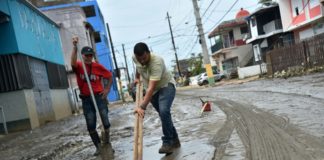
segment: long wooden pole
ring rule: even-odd
[[[137,115],[139,114],[135,113],[135,118],[134,135],[134,144],[133,148],[134,148],[133,156],[133,160],[142,160],[143,156],[143,122],[143,118]],[[143,99],[143,86],[141,82],[140,82],[135,86],[137,86],[136,91],[136,107],[140,107],[139,106]]]
[[[142,160],[143,158],[143,117],[139,117],[138,115],[138,131],[139,129],[138,138],[138,160]],[[140,93],[139,98],[140,96],[140,101],[139,105],[143,100],[143,85],[141,82],[139,87],[140,89]]]

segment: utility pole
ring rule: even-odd
[[[198,5],[197,0],[192,0],[194,9],[194,13],[196,18],[196,24],[198,28],[199,36],[199,40],[201,43],[201,44],[203,55],[204,64],[205,66],[208,78],[209,85],[213,85],[215,82],[214,76],[213,75],[212,68],[210,62],[208,51],[205,38],[200,16],[199,9]]]
[[[167,11],[167,17],[170,30],[171,36],[173,47],[175,54],[176,62],[178,70],[178,73],[181,78],[182,76],[182,74],[181,73],[179,64],[176,50],[174,39],[172,30],[170,21],[170,17]]]
[[[106,23],[108,34],[111,47],[112,52],[115,65],[116,71],[116,75],[118,79],[118,81],[120,88],[120,94],[123,102],[125,102],[125,101],[122,90],[122,86],[120,76],[119,70],[116,59],[115,52],[111,36],[109,27],[108,23]]]
[[[128,67],[127,61],[126,57],[125,52],[124,44],[122,44],[123,51],[125,62],[126,69],[127,73],[128,82],[130,85],[130,79]]]

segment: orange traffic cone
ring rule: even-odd
[[[211,103],[208,101],[203,101],[200,97],[200,99],[202,103],[202,107],[201,112],[207,112],[211,111]]]

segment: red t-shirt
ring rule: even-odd
[[[101,64],[93,62],[92,62],[90,67],[90,64],[85,64],[86,68],[89,78],[94,94],[97,94],[103,91],[102,77],[103,78],[107,79],[111,77],[112,77],[112,73],[101,65]],[[77,61],[76,66],[77,67],[73,67],[74,72],[76,73],[77,81],[81,94],[85,96],[90,96],[90,91],[87,83],[82,65],[83,64],[79,61]],[[91,72],[90,70],[91,67]]]

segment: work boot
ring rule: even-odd
[[[110,143],[110,132],[109,127],[107,130],[106,128],[103,137],[102,135],[103,143],[108,144]]]
[[[173,146],[174,148],[178,148],[182,146],[181,145],[179,138],[176,138],[174,141]]]
[[[173,149],[174,149],[173,145],[163,144],[159,150],[159,153],[162,154],[169,154],[173,153]]]
[[[99,145],[100,146],[96,146],[96,150],[93,155],[94,156],[98,156],[100,154],[101,150],[101,146]]]
[[[100,139],[98,134],[97,131],[93,131],[95,132],[89,132],[91,139],[95,146],[98,147],[100,144]]]

